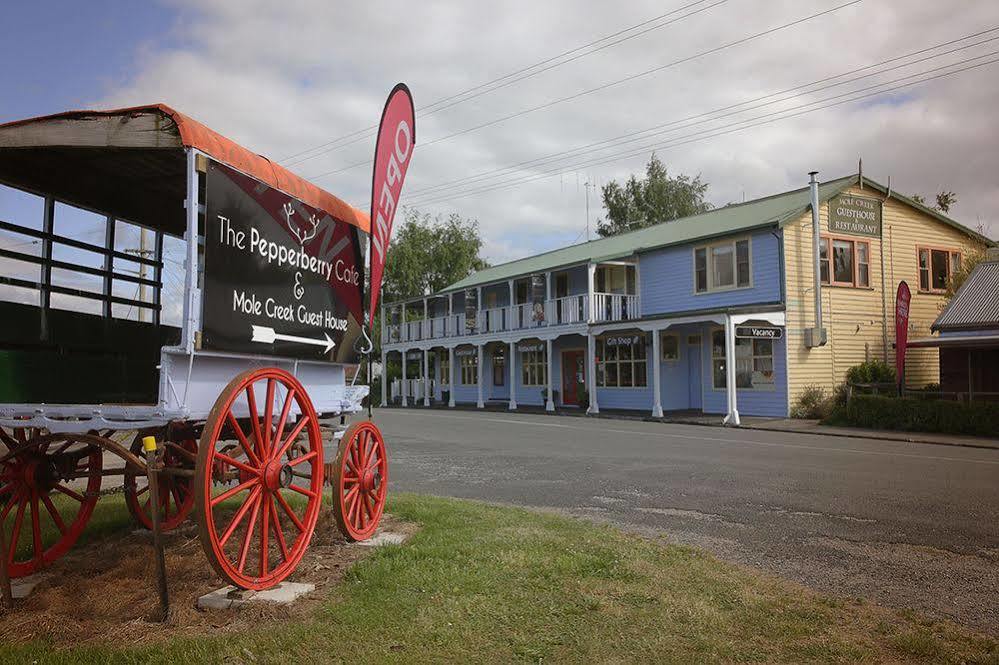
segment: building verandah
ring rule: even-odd
[[[784,312],[777,310],[735,310],[576,327],[572,330],[538,330],[444,341],[429,341],[416,348],[389,350],[403,354],[406,380],[401,395],[393,394],[393,399],[406,406],[415,399],[421,404],[441,403],[485,406],[501,403],[512,411],[524,406],[543,407],[548,411],[579,408],[598,415],[602,409],[645,412],[658,419],[670,411],[694,411],[723,414],[726,423],[740,424],[740,402],[754,415],[787,416],[787,359],[783,332]],[[383,387],[383,403],[389,401]],[[764,337],[746,337],[753,332]]]

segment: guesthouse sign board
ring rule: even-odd
[[[828,228],[831,233],[839,233],[872,237],[880,237],[882,222],[882,205],[880,200],[861,197],[845,194],[839,194],[828,201]]]

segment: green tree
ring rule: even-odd
[[[937,203],[933,206],[929,206],[933,209],[946,214],[957,201],[957,196],[954,191],[945,190],[936,194],[935,199]],[[925,197],[920,194],[914,194],[911,198],[918,203],[922,205],[926,205]]]
[[[614,180],[602,188],[603,201],[608,218],[598,220],[597,234],[604,237],[615,235],[707,211],[713,207],[705,199],[708,183],[702,181],[700,175],[693,177],[681,174],[671,178],[665,165],[653,154],[646,167],[645,179],[638,179],[633,174],[623,186]]]
[[[488,263],[480,256],[483,243],[477,221],[466,219],[454,213],[445,218],[440,215],[435,216],[412,209],[405,209],[403,223],[395,231],[388,250],[381,297],[384,302],[422,296],[426,293],[434,293],[478,270],[488,267]]]

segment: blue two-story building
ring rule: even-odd
[[[389,354],[400,353],[404,378],[389,385],[383,373],[382,403],[505,405],[511,410],[527,404],[550,411],[567,409],[644,411],[657,418],[672,410],[724,414],[726,421],[738,424],[740,414],[787,417],[794,391],[807,383],[834,381],[845,359],[893,353],[884,314],[892,310],[885,282],[889,245],[882,241],[882,213],[900,255],[917,256],[905,244],[909,235],[948,234],[980,243],[983,239],[956,223],[857,175],[561,249],[484,269],[428,297],[383,305],[382,367]],[[856,203],[877,210],[878,227],[842,224],[828,216],[832,205],[838,214]],[[838,315],[836,309],[861,313]],[[842,349],[829,348],[841,339]]]

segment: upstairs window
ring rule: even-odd
[[[960,270],[962,258],[961,252],[947,249],[926,247],[919,247],[918,255],[919,290],[927,292],[944,292],[954,274]]]
[[[696,293],[702,293],[739,288],[751,287],[751,252],[749,238],[718,243],[694,249],[694,281]]]
[[[870,242],[836,237],[821,237],[820,242],[820,276],[823,284],[866,288],[870,286]]]

